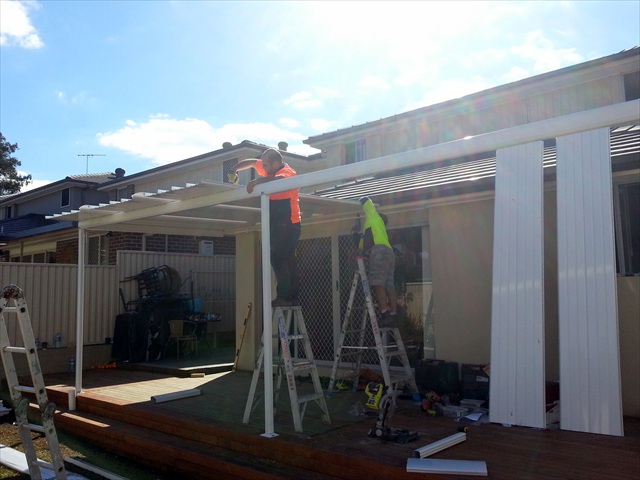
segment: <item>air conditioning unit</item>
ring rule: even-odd
[[[213,241],[209,240],[203,240],[199,242],[199,254],[202,255],[209,256],[213,256],[214,254],[214,245]]]

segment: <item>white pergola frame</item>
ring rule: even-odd
[[[76,353],[77,364],[75,381],[76,393],[82,393],[83,326],[84,322],[84,272],[88,231],[128,231],[158,233],[183,233],[195,235],[235,234],[253,230],[260,224],[262,239],[263,305],[263,331],[266,339],[271,336],[271,294],[268,195],[296,188],[302,188],[393,171],[399,164],[404,168],[418,167],[441,161],[606,127],[637,123],[640,119],[640,99],[514,127],[477,136],[390,155],[348,165],[336,167],[258,185],[253,194],[248,194],[244,188],[221,183],[204,182],[154,194],[137,192],[129,202],[116,202],[95,206],[84,206],[77,211],[52,217],[62,220],[78,221],[79,239]],[[301,194],[302,211],[311,215],[302,219],[305,224],[328,222],[349,218],[360,209],[358,202],[333,200]],[[265,436],[275,436],[273,412],[273,382],[271,362],[264,362]],[[259,222],[253,224],[249,221],[237,222],[234,217],[248,212],[259,213]],[[265,342],[264,358],[271,358],[271,342]]]

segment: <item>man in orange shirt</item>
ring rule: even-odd
[[[271,245],[270,256],[277,283],[277,296],[272,302],[272,307],[299,305],[299,273],[296,254],[296,247],[301,231],[301,215],[299,205],[299,189],[295,189],[270,195],[270,233]],[[272,147],[263,152],[260,159],[248,159],[241,161],[233,167],[231,175],[235,175],[239,171],[253,167],[260,177],[247,183],[247,192],[252,193],[256,185],[284,178],[297,176],[295,170],[285,163],[280,152]]]

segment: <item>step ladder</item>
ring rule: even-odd
[[[280,340],[273,359],[274,371],[276,378],[274,389],[274,405],[278,402],[283,375],[286,375],[295,432],[303,433],[302,422],[308,403],[315,402],[322,411],[322,419],[327,424],[331,423],[329,414],[319,377],[305,323],[300,305],[290,307],[278,307],[274,308],[272,320],[274,327],[273,331],[278,333],[271,338]],[[243,423],[248,424],[250,416],[262,397],[256,398],[257,385],[264,365],[264,351],[265,339],[263,334],[262,342],[254,370],[250,389],[243,418]],[[298,387],[295,375],[306,372],[312,377],[313,393],[298,396]],[[305,357],[297,357],[301,345]],[[294,351],[292,355],[292,346]]]
[[[342,324],[332,369],[328,391],[328,396],[332,395],[337,382],[341,382],[351,378],[353,382],[353,389],[357,388],[359,382],[364,353],[376,350],[384,382],[392,396],[392,406],[396,407],[396,395],[401,388],[408,387],[412,393],[414,400],[419,400],[419,393],[400,333],[399,328],[380,328],[364,263],[364,257],[356,256],[357,267],[355,271],[347,307]],[[361,284],[366,303],[366,308],[354,308],[354,300],[359,286]],[[365,338],[370,327],[373,335],[374,345],[365,345]],[[337,380],[338,371],[348,363],[352,367]],[[362,314],[359,319],[356,310],[361,310]],[[394,360],[396,369],[390,370]]]
[[[53,471],[56,479],[68,479],[56,432],[53,419],[56,408],[55,404],[48,401],[46,390],[39,361],[29,314],[23,291],[15,285],[7,285],[0,292],[0,353],[5,372],[9,390],[15,411],[15,416],[29,469],[31,480],[42,480],[42,469]],[[26,356],[33,386],[20,386],[14,360],[13,354],[21,354]],[[33,441],[32,432],[45,434],[52,461],[51,463],[38,460]],[[23,346],[11,346],[5,316],[6,312],[16,315]],[[29,401],[23,394],[31,394],[35,396],[41,416],[41,425],[29,423],[28,417]]]

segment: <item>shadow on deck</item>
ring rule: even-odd
[[[404,444],[386,442],[366,435],[375,424],[376,417],[350,415],[351,406],[367,401],[363,392],[340,392],[327,399],[332,424],[324,425],[319,407],[310,404],[303,418],[304,433],[294,432],[287,389],[283,387],[276,403],[275,426],[277,438],[264,437],[264,408],[261,402],[253,412],[248,425],[242,423],[252,372],[230,372],[235,352],[231,351],[225,367],[214,366],[220,359],[198,366],[187,360],[133,364],[122,368],[85,371],[82,394],[77,396],[77,411],[68,412],[68,391],[73,385],[73,374],[45,375],[45,381],[50,398],[60,409],[55,418],[57,428],[164,472],[171,478],[287,479],[307,479],[418,478],[415,473],[406,473],[407,458],[413,457],[414,450],[456,433],[459,424],[451,418],[426,416],[411,399],[402,399],[387,426],[419,432],[418,440]],[[470,427],[466,441],[436,454],[433,458],[485,461],[491,479],[636,479],[640,468],[640,419],[625,419],[626,437],[618,437],[552,430],[542,430],[486,424]],[[201,395],[160,403],[152,403],[151,396],[200,388]],[[421,474],[419,478],[468,478],[462,476]],[[191,378],[191,373],[207,373],[204,377]],[[213,372],[216,367],[227,371]]]

